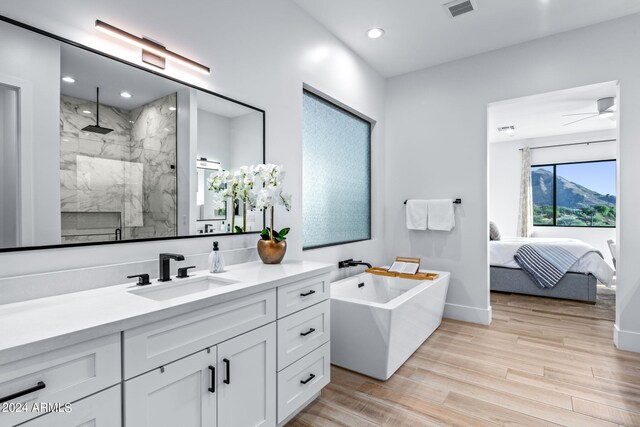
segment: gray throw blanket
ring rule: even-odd
[[[552,288],[562,279],[572,265],[582,256],[589,251],[573,253],[557,245],[541,243],[534,243],[521,246],[514,255],[514,258],[517,263],[533,280],[536,284],[542,288]]]

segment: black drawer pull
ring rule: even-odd
[[[211,383],[210,381],[211,386],[208,389],[209,392],[214,393],[215,393],[215,367],[211,365],[209,365],[208,368],[210,370],[211,374]]]
[[[302,336],[306,336],[316,331],[315,330],[314,328],[310,328],[307,332],[301,332],[300,335]]]
[[[0,403],[4,403],[9,401],[26,395],[45,388],[46,386],[45,382],[39,381],[35,386],[31,387],[4,397],[0,398]]]
[[[226,384],[230,384],[230,360],[225,358],[223,361],[225,364],[226,378],[222,381]]]
[[[308,292],[304,293],[300,293],[301,298],[302,297],[305,297],[311,295],[315,293],[315,290],[309,290]]]
[[[305,385],[313,379],[315,378],[315,376],[314,374],[310,374],[310,376],[305,380],[301,380],[300,383],[304,385]]]

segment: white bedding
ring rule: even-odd
[[[498,241],[490,241],[490,265],[495,266],[511,268],[520,268],[513,257],[517,250],[523,245],[529,243],[556,243],[562,247],[563,245],[579,243],[584,244],[581,240],[565,238],[527,238],[505,237]],[[570,272],[587,273],[594,275],[599,281],[607,285],[611,284],[614,272],[611,268],[604,260],[595,247],[593,250],[582,257],[569,269]]]

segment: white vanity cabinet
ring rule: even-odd
[[[72,411],[26,412],[0,413],[0,427],[22,425],[29,427],[256,427],[273,427],[283,425],[317,396],[330,379],[329,266],[300,262],[279,268],[250,263],[242,273],[256,283],[240,289],[236,297],[212,298],[208,304],[202,299],[191,301],[193,309],[174,311],[172,306],[159,304],[158,310],[145,313],[151,320],[143,321],[132,314],[130,319],[119,317],[116,321],[123,323],[117,329],[105,322],[109,335],[72,344],[68,341],[56,349],[21,358],[14,357],[0,366],[0,398],[13,404],[28,403],[71,403]],[[87,294],[85,303],[92,304],[101,299]]]
[[[61,411],[53,412],[19,425],[22,427],[117,427],[121,425],[121,387],[118,385],[78,401],[71,404],[71,411],[67,412]]]
[[[77,401],[99,391],[120,383],[121,359],[120,334],[113,334],[33,356],[20,359],[0,366],[0,410],[0,427],[12,426],[49,412],[43,405],[54,404],[62,405]]]
[[[274,322],[267,325],[222,343],[218,347],[218,369],[219,373],[218,402],[218,426],[251,426],[266,427],[275,425],[276,415],[276,326]]]
[[[178,426],[185,427],[216,426],[217,385],[216,380],[217,349],[215,346],[163,366],[152,371],[129,380],[125,381],[124,391],[125,401],[125,425],[133,427]]]
[[[276,376],[275,355],[276,333],[275,324],[271,323],[259,328],[126,381],[124,389],[125,403],[125,425],[139,427],[179,426],[184,427],[247,426],[275,426],[276,408],[275,392]]]
[[[330,288],[329,275],[326,274],[278,287],[278,317],[277,324],[278,332],[277,417],[278,425],[283,425],[319,394],[322,388],[330,382]]]

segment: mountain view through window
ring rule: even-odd
[[[616,160],[532,166],[533,214],[533,221],[535,226],[571,226],[594,227],[615,227],[616,221]]]

